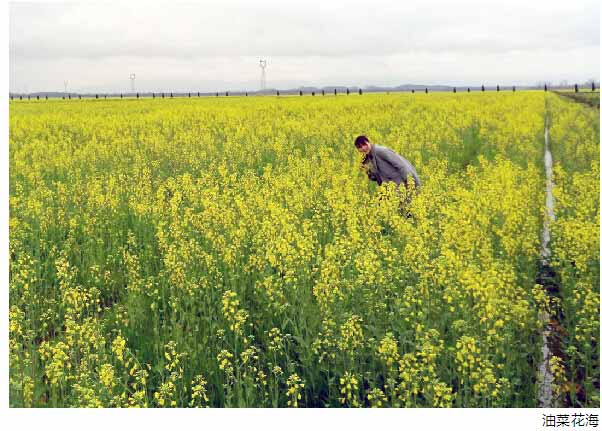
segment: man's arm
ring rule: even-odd
[[[371,181],[376,181],[379,185],[383,182],[378,174],[378,173],[373,170],[373,166],[368,156],[365,156],[362,161],[360,167],[366,174]]]

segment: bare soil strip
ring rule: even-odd
[[[553,392],[553,376],[550,369],[550,360],[552,356],[557,356],[562,358],[559,319],[561,314],[559,309],[554,309],[551,316],[546,310],[541,312],[540,318],[544,325],[542,336],[542,361],[539,366],[539,405],[544,408],[553,407],[559,407],[559,401]],[[546,198],[545,202],[546,208],[542,232],[541,265],[540,271],[536,282],[543,286],[548,296],[557,296],[559,292],[559,282],[556,274],[550,265],[551,252],[549,247],[550,239],[550,223],[555,220],[554,211],[554,199],[552,193],[553,184],[552,173],[553,160],[549,145],[548,119],[546,118],[544,135],[545,141],[544,159],[546,174]]]

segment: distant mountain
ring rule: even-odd
[[[179,91],[162,91],[133,93],[129,92],[83,92],[79,93],[75,92],[68,93],[58,92],[10,93],[10,97],[51,98],[79,98],[121,97],[143,97],[147,98],[155,96],[160,98],[179,97],[219,96],[264,95],[273,95],[277,94],[288,95],[299,94],[300,90],[304,95],[313,93],[321,96],[322,90],[327,94],[333,94],[335,90],[339,94],[345,94],[348,89],[350,93],[358,93],[360,89],[365,92],[405,92],[414,91],[423,92],[427,91],[442,92],[451,92],[455,87],[457,92],[466,92],[470,87],[470,91],[481,91],[481,85],[471,86],[461,86],[414,84],[407,83],[396,86],[374,86],[370,85],[365,87],[332,85],[323,87],[307,86],[302,86],[295,88],[281,89],[271,88],[263,90],[237,91],[200,92],[194,91],[189,92]],[[537,85],[532,86],[516,86],[516,90],[541,89]],[[485,91],[496,91],[496,86],[486,85]],[[513,86],[500,86],[500,90],[511,90]]]

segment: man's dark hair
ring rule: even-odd
[[[369,142],[369,138],[363,135],[359,135],[355,140],[355,147],[358,148],[362,145]]]

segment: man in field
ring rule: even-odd
[[[413,218],[412,214],[408,211],[407,206],[410,202],[412,197],[418,190],[418,188],[421,184],[415,168],[410,162],[389,148],[371,143],[366,136],[360,135],[355,139],[355,146],[364,156],[361,167],[366,173],[370,180],[375,181],[380,185],[385,182],[394,182],[401,199],[399,209],[401,214],[408,218]],[[405,187],[405,200],[401,195],[399,187],[402,182]]]
[[[365,155],[361,167],[367,174],[370,180],[375,181],[380,185],[385,182],[394,181],[398,186],[403,183],[407,191],[410,191],[409,177],[413,178],[414,186],[417,189],[421,184],[415,168],[410,162],[389,148],[371,143],[366,136],[360,135],[355,140],[355,147]]]

